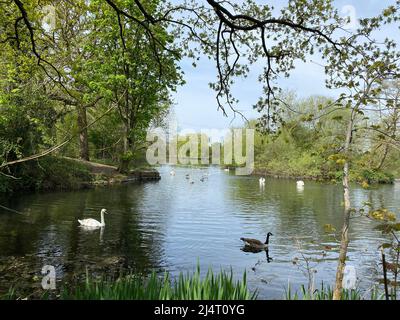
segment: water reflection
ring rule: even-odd
[[[91,233],[99,234],[99,243],[102,244],[103,242],[104,231],[105,227],[98,227],[96,228],[84,226],[79,226],[79,228],[83,231],[81,232],[88,233],[88,234]]]
[[[244,246],[240,249],[244,252],[248,252],[256,254],[262,252],[264,252],[266,255],[266,259],[267,263],[269,263],[273,261],[273,258],[269,256],[269,250],[267,249],[256,248],[248,246]]]

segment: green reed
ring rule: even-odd
[[[232,270],[228,272],[222,270],[216,275],[210,268],[205,277],[201,278],[199,265],[193,274],[185,273],[180,273],[176,279],[172,280],[170,275],[167,271],[161,276],[153,271],[149,276],[135,275],[123,276],[114,281],[104,279],[94,280],[87,276],[85,283],[72,289],[64,289],[61,293],[61,299],[94,300],[200,300],[245,300],[256,299],[258,292],[250,292],[247,286],[246,273],[244,273],[241,281],[234,281]]]
[[[284,298],[287,300],[333,300],[333,288],[330,286],[326,286],[322,281],[321,288],[317,289],[310,293],[304,285],[300,286],[300,291],[293,292],[290,283],[285,291],[285,295]],[[343,289],[342,293],[341,300],[380,300],[384,299],[384,295],[379,292],[378,288],[375,287],[370,290],[369,297],[366,292],[364,294],[358,289]]]

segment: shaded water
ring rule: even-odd
[[[69,281],[74,275],[84,274],[86,269],[101,272],[110,272],[125,269],[146,273],[152,270],[168,270],[175,274],[181,271],[193,271],[198,261],[204,273],[211,265],[215,271],[232,268],[238,278],[246,269],[250,288],[259,290],[259,298],[265,299],[282,298],[289,282],[294,289],[308,282],[303,269],[292,261],[296,258],[301,258],[300,251],[315,258],[316,282],[333,283],[339,246],[324,231],[324,224],[331,224],[339,230],[342,223],[342,191],[339,185],[325,184],[306,181],[304,190],[297,190],[295,181],[267,179],[264,190],[260,188],[257,177],[238,177],[216,168],[199,169],[177,168],[175,176],[170,176],[168,166],[160,169],[162,178],[159,182],[137,183],[72,192],[24,195],[2,203],[24,214],[17,214],[0,209],[0,294],[8,287],[28,278],[30,285],[40,287],[40,271],[43,265],[55,265],[58,282]],[[360,288],[368,288],[380,277],[378,273],[379,253],[377,246],[386,240],[373,227],[377,224],[365,219],[353,219],[350,234],[349,264],[357,268]],[[399,184],[380,186],[369,191],[353,186],[351,197],[356,204],[368,201],[396,210],[400,202]],[[264,239],[267,232],[272,232],[269,255],[273,260],[268,263],[265,252],[255,253],[242,252],[241,236]],[[77,220],[90,217],[100,220],[99,213],[104,206],[111,213],[105,216],[107,226],[102,230],[88,231],[79,227]],[[195,183],[191,185],[185,177],[188,172]],[[199,181],[204,174],[208,174],[208,180]]]

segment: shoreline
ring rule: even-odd
[[[43,174],[36,174],[34,173],[30,184],[18,186],[8,191],[0,192],[0,197],[5,198],[26,194],[60,192],[74,191],[95,188],[99,186],[109,186],[134,182],[140,182],[157,181],[161,179],[160,173],[155,168],[149,167],[140,167],[134,168],[127,174],[123,174],[118,171],[116,166],[102,164],[100,163],[67,157],[48,157],[45,162],[54,165],[51,167],[47,164],[34,170],[42,169]]]
[[[110,165],[68,157],[57,157],[58,159],[68,161],[72,163],[76,163],[76,166],[72,165],[71,170],[77,167],[83,168],[86,173],[82,174],[75,174],[75,180],[73,184],[69,184],[64,182],[59,181],[58,185],[46,184],[46,181],[41,188],[35,189],[22,189],[18,191],[10,193],[5,192],[0,193],[1,197],[6,196],[38,192],[55,192],[72,191],[88,189],[104,186],[110,186],[134,182],[142,182],[159,181],[161,178],[160,172],[154,167],[140,167],[134,168],[127,174],[123,174],[119,172],[116,166]],[[249,176],[253,176],[258,177],[262,176],[277,179],[304,180],[319,182],[332,183],[336,184],[341,183],[341,179],[336,179],[321,175],[312,176],[308,175],[284,174],[277,172],[269,171],[265,168],[257,167],[253,171]],[[171,168],[175,167],[180,168],[199,168],[217,167],[221,170],[228,169],[231,171],[236,169],[236,166],[228,165],[170,165]],[[367,185],[391,184],[400,182],[400,178],[394,178],[392,182],[386,181],[379,182],[373,181]],[[359,184],[364,182],[353,178],[352,182]]]
[[[304,180],[320,182],[333,183],[342,183],[341,177],[340,179],[331,178],[323,175],[315,175],[313,176],[309,175],[287,174],[281,174],[277,172],[267,171],[269,170],[265,168],[259,167],[254,169],[250,176],[256,176],[261,177],[259,176],[270,177],[276,179]],[[389,184],[393,184],[396,182],[400,182],[400,178],[394,178],[392,182],[384,181],[373,181],[367,182],[371,185]],[[362,184],[364,180],[356,180],[353,175],[351,178],[351,182]],[[234,166],[221,166],[221,170],[227,168],[230,170],[234,170],[237,168]]]
[[[267,171],[267,169],[261,168],[256,168],[251,175],[256,176],[262,176],[271,177],[277,179],[281,179],[302,180],[307,180],[321,182],[336,182],[337,184],[337,181],[333,179],[330,179],[321,175],[322,176],[316,176],[296,175],[284,174],[280,174],[273,172]]]
[[[118,172],[117,167],[94,162],[88,161],[72,158],[64,157],[66,159],[70,160],[75,161],[85,166],[88,170],[92,178],[92,181],[85,181],[81,182],[81,188],[111,185],[127,183],[135,181],[157,181],[161,179],[160,173],[156,169],[152,168],[141,169],[139,168],[131,170],[128,174],[125,174]]]

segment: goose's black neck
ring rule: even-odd
[[[269,240],[270,234],[267,234],[267,237],[265,243],[267,246],[269,244]]]

